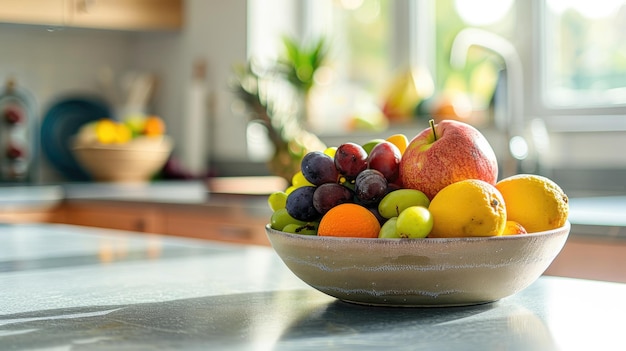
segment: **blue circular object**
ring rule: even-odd
[[[52,106],[45,115],[41,127],[41,145],[43,153],[55,168],[65,177],[69,180],[78,181],[84,181],[91,180],[90,176],[79,164],[75,158],[71,149],[72,138],[79,130],[82,126],[90,122],[98,120],[102,118],[112,118],[111,111],[107,104],[100,100],[94,98],[84,97],[74,97],[61,100],[54,104]]]

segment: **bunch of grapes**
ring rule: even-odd
[[[315,235],[320,221],[324,214],[334,207],[344,203],[355,203],[369,209],[376,217],[382,226],[379,237],[406,237],[421,236],[424,230],[430,231],[432,220],[429,213],[415,213],[407,220],[397,221],[400,212],[406,208],[418,205],[426,209],[430,200],[420,191],[402,188],[399,175],[399,167],[402,155],[400,150],[394,143],[384,140],[379,141],[362,145],[348,142],[322,152],[316,151],[308,153],[301,161],[301,170],[292,178],[292,186],[284,192],[277,192],[269,196],[268,201],[273,211],[270,224],[272,228],[286,232]],[[416,221],[427,224],[417,235],[414,226]],[[404,233],[397,230],[402,228],[404,222],[411,233]]]

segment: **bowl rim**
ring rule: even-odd
[[[314,235],[298,234],[280,231],[272,228],[270,223],[265,225],[266,232],[268,236],[279,236],[288,237],[299,240],[315,242],[316,241],[320,242],[359,243],[367,244],[378,243],[384,244],[395,243],[405,243],[409,244],[422,243],[430,243],[469,242],[479,242],[499,240],[524,240],[538,237],[554,235],[565,231],[569,233],[571,229],[571,224],[569,220],[566,220],[565,224],[560,227],[548,230],[538,232],[514,235],[496,236],[460,237],[436,238],[372,238],[322,236]]]
[[[150,140],[155,142],[154,146],[155,145],[163,146],[166,148],[157,150],[151,149],[139,148],[133,147],[131,139],[131,143],[115,144],[102,144],[98,143],[84,144],[79,143],[77,140],[72,140],[71,145],[71,150],[76,151],[88,150],[92,150],[131,151],[143,151],[148,150],[152,152],[170,152],[173,142],[172,136],[167,135],[155,136],[154,139]]]

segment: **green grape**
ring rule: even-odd
[[[303,225],[302,225],[294,223],[289,224],[284,227],[282,231],[290,233],[306,235],[317,235],[318,222],[309,222]]]
[[[273,212],[270,220],[270,224],[271,228],[282,231],[288,224],[296,224],[302,226],[306,225],[307,222],[302,221],[292,218],[284,207]]]
[[[286,194],[288,195],[296,189],[298,188],[298,187],[291,185],[293,186],[289,186],[285,191]]]
[[[397,217],[393,217],[385,221],[385,222],[381,227],[378,238],[400,238],[400,237],[397,233],[396,227],[397,223]]]
[[[430,201],[424,193],[418,190],[412,189],[399,189],[390,192],[382,198],[378,205],[378,210],[381,216],[388,218],[399,216],[402,211],[411,206],[420,206],[428,208]]]
[[[282,191],[278,191],[273,193],[268,196],[268,204],[270,207],[272,211],[277,211],[278,209],[285,208],[286,204],[287,194]]]
[[[374,147],[375,146],[380,143],[386,140],[378,138],[377,138],[375,139],[373,139],[367,142],[362,145],[363,148],[366,152],[369,156],[369,154]]]
[[[296,188],[304,186],[313,186],[313,184],[308,181],[304,176],[302,172],[303,171],[297,171],[292,178],[292,186]]]
[[[328,147],[322,152],[325,154],[333,158],[335,158],[334,157],[336,153],[337,147]]]
[[[429,234],[433,227],[433,217],[428,209],[422,206],[411,206],[402,211],[397,218],[396,226],[397,236],[404,238],[425,238]]]

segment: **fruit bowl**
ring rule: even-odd
[[[140,137],[123,144],[104,144],[76,142],[72,150],[79,163],[95,180],[105,182],[146,182],[164,165],[168,158],[172,149],[172,141],[167,135],[155,137]]]
[[[406,239],[373,239],[328,237],[294,234],[278,231],[266,226],[266,232],[273,248],[289,269],[305,283],[326,294],[347,302],[369,305],[438,307],[471,305],[492,302],[514,294],[532,284],[546,270],[565,244],[570,231],[570,223],[566,222],[565,226],[552,230],[530,234],[484,237]]]

